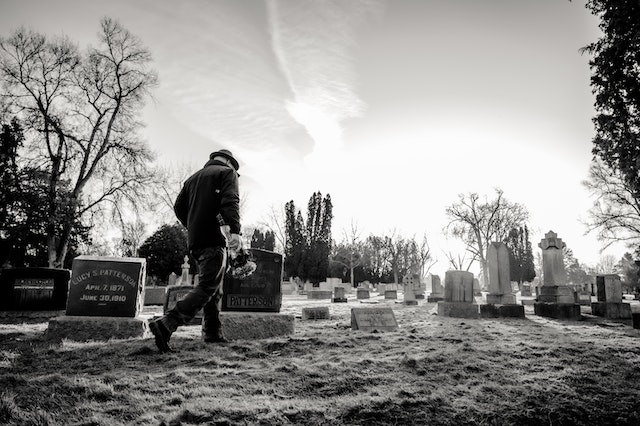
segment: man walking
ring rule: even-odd
[[[180,326],[186,324],[202,309],[204,316],[202,326],[202,334],[205,342],[228,342],[222,331],[220,319],[223,281],[227,262],[227,248],[236,251],[241,249],[238,180],[239,164],[230,151],[224,149],[211,153],[210,159],[205,166],[186,180],[175,202],[174,209],[176,216],[188,231],[188,244],[190,252],[197,262],[199,278],[198,285],[161,318],[151,321],[149,327],[155,338],[155,343],[161,352],[170,352],[169,340],[171,335]],[[227,232],[223,233],[223,227],[227,227]]]

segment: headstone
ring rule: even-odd
[[[393,300],[397,299],[397,290],[385,290],[384,296],[385,298],[385,300]]]
[[[144,285],[146,273],[146,260],[142,258],[125,257],[121,258],[96,256],[78,256],[73,260],[73,264],[66,311],[67,316],[90,316],[123,317],[133,318],[138,316],[142,310]]]
[[[345,295],[345,288],[343,287],[335,287],[334,290],[334,297],[332,301],[335,303],[346,303],[347,299]]]
[[[182,286],[173,286],[168,288],[165,297],[163,305],[163,313],[166,314],[169,310],[173,309],[178,302],[185,298],[188,293],[193,290],[193,286],[187,285]],[[200,309],[193,318],[189,321],[188,325],[194,325],[201,324],[204,314],[202,309]]]
[[[256,269],[250,276],[240,279],[227,275],[224,281],[222,311],[265,312],[280,312],[282,300],[281,288],[283,269],[283,262],[282,255],[274,252],[255,248],[250,248],[251,256],[256,264]]]
[[[486,255],[488,274],[488,293],[486,296],[486,304],[480,304],[480,317],[485,318],[510,317],[521,318],[525,317],[524,305],[516,305],[516,299],[510,278],[510,268],[509,251],[505,243],[499,242],[491,242],[488,248]]]
[[[531,285],[530,283],[526,283],[526,282],[522,284],[521,289],[521,296],[527,297],[531,297],[532,296]]]
[[[191,276],[189,273],[190,266],[189,263],[189,259],[188,255],[184,255],[184,263],[181,265],[182,271],[180,282],[183,286],[192,284],[191,280]]]
[[[302,309],[302,320],[313,320],[326,319],[330,319],[329,307],[306,307]]]
[[[162,305],[164,304],[167,288],[168,287],[161,286],[155,287],[145,286],[144,295],[144,306],[155,305]]]
[[[439,301],[437,307],[438,315],[451,317],[470,318],[478,318],[478,305],[474,303],[473,284],[474,275],[471,272],[454,270],[456,271],[446,271],[445,276],[444,301]]]
[[[622,284],[619,276],[614,274],[596,276],[597,296],[597,301],[591,303],[592,314],[610,319],[631,319],[632,315],[631,308],[629,303],[623,303],[622,292]]]
[[[172,286],[176,285],[177,279],[178,279],[177,275],[173,272],[169,275],[168,280],[168,286]]]
[[[441,283],[441,279],[440,279],[439,275],[430,275],[431,285],[431,293],[426,300],[431,303],[435,302],[444,301],[444,289]]]
[[[0,311],[65,311],[70,277],[70,271],[65,269],[49,268],[8,268],[0,270]]]
[[[369,332],[378,331],[394,331],[399,329],[393,310],[390,308],[351,308],[351,326],[353,330],[360,330]]]
[[[552,231],[549,231],[538,245],[542,250],[543,281],[537,296],[537,301],[534,305],[534,311],[536,315],[561,319],[573,319],[577,320],[581,317],[580,306],[576,301],[576,295],[572,288],[566,285],[567,281],[567,276],[564,264],[562,251],[566,244]]]
[[[416,293],[420,288],[420,274],[407,274],[403,279],[403,290],[404,298],[403,303],[406,305],[418,305]]]
[[[307,299],[332,299],[333,292],[330,290],[325,290],[315,289],[307,292]]]
[[[356,298],[359,299],[368,299],[370,298],[370,294],[368,289],[360,288],[359,287],[356,291]]]
[[[77,341],[96,340],[107,340],[115,338],[141,337],[148,333],[147,321],[139,317],[143,307],[144,284],[146,280],[146,259],[127,257],[120,258],[97,256],[78,256],[73,261],[72,272],[67,300],[66,315],[50,319],[45,335],[48,340],[72,339]]]

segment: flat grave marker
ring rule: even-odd
[[[351,308],[351,326],[353,330],[359,330],[371,332],[376,331],[395,331],[399,329],[393,310],[390,308]]]

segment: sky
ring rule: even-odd
[[[172,1],[0,0],[0,36],[21,25],[46,34],[68,36],[82,48],[96,43],[100,17],[113,17],[144,42],[152,54],[160,82],[143,112],[144,135],[161,165],[199,169],[212,151],[230,149],[240,162],[240,188],[246,199],[242,220],[246,226],[264,221],[271,210],[291,200],[304,212],[312,192],[330,194],[334,208],[333,235],[338,241],[353,222],[363,236],[396,233],[409,238],[427,236],[440,273],[449,269],[445,254],[460,252],[460,242],[442,236],[448,221],[444,210],[470,191],[492,198],[499,187],[509,201],[523,204],[530,213],[531,241],[535,252],[545,233],[553,229],[581,262],[593,266],[600,260],[602,244],[582,225],[594,200],[580,182],[586,179],[592,155],[594,100],[589,84],[589,56],[578,51],[599,37],[598,21],[584,6],[585,1],[539,0],[209,0]],[[626,248],[617,244],[603,253],[621,257]]]

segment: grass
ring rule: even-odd
[[[416,307],[379,299],[379,305],[392,307],[401,329],[386,333],[366,333],[350,329],[350,308],[363,306],[354,299],[345,304],[306,300],[303,296],[287,296],[281,312],[297,315],[294,335],[253,341],[238,340],[224,345],[207,345],[200,340],[200,326],[182,327],[171,339],[177,352],[159,355],[151,338],[53,344],[43,339],[46,324],[0,324],[0,424],[15,425],[325,425],[329,424],[368,425],[409,424],[452,425],[639,425],[640,417],[640,330],[588,316],[582,321],[560,321],[535,316],[528,306],[526,319],[461,319],[435,316],[435,305],[422,301]],[[300,321],[301,307],[324,305],[331,308],[331,320]]]

